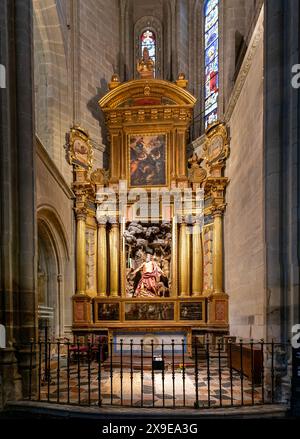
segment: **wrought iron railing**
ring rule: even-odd
[[[31,358],[30,363],[30,383],[29,400],[92,406],[113,405],[139,407],[186,407],[201,408],[242,406],[282,402],[281,397],[282,379],[285,373],[289,345],[251,341],[227,342],[221,341],[214,343],[207,341],[202,343],[196,337],[190,345],[184,341],[177,343],[154,342],[146,343],[142,340],[138,343],[131,340],[118,342],[101,337],[98,341],[79,342],[63,341],[39,341],[30,345]]]

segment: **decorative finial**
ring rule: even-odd
[[[118,76],[115,72],[115,74],[113,74],[111,78],[111,82],[108,85],[110,90],[111,90],[119,86],[120,85],[120,81]]]
[[[178,78],[175,82],[176,82],[176,85],[182,88],[186,88],[188,83],[188,80],[185,79],[185,74],[183,73],[179,73]]]

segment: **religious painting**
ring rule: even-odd
[[[76,139],[74,143],[74,158],[79,162],[86,165],[88,161],[88,156],[89,150],[87,144],[82,141],[83,140],[77,139]]]
[[[130,185],[133,187],[140,187],[163,186],[167,184],[167,138],[166,134],[133,134],[129,136],[129,147],[130,179]]]
[[[99,303],[98,306],[98,320],[107,321],[116,321],[120,320],[119,309],[119,303]]]
[[[180,303],[180,320],[195,320],[199,321],[203,320],[202,306],[202,302],[187,302],[183,303]]]
[[[141,303],[135,302],[137,303],[125,303],[125,320],[129,321],[138,320],[174,320],[174,303],[170,302],[154,303],[153,302]]]
[[[81,128],[75,125],[71,130],[67,137],[68,137],[67,148],[67,154],[70,165],[71,164],[88,169],[92,167],[93,150],[88,134]]]

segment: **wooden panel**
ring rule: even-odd
[[[243,345],[242,347],[238,344],[231,344],[231,364],[232,368],[239,372],[243,372],[246,377],[255,384],[261,384],[261,377],[263,366],[263,357],[261,349],[253,346],[253,351],[251,352],[251,345]],[[230,367],[230,345],[228,345],[228,367]]]

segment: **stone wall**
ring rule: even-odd
[[[120,43],[119,28],[119,2],[116,0],[80,0],[79,2],[77,19],[79,36],[79,56],[77,60],[79,71],[79,88],[78,93],[79,107],[77,119],[80,124],[89,132],[95,148],[95,167],[102,167],[102,153],[104,146],[107,142],[103,116],[98,106],[98,100],[108,92],[108,84],[113,73],[118,71],[119,68],[118,63]]]
[[[221,91],[224,101],[225,112],[228,103],[244,56],[253,32],[263,0],[224,0],[220,8],[222,15],[220,19],[223,25],[222,33],[223,37],[220,49],[220,56],[223,60],[223,65],[219,68],[222,72],[223,82]]]
[[[50,155],[55,164],[63,175],[66,180],[70,183],[72,178],[71,170],[65,159],[65,152],[64,148],[65,140],[65,135],[72,123],[72,81],[70,65],[68,56],[70,55],[68,46],[71,35],[66,22],[60,19],[58,12],[58,4],[62,3],[54,0],[46,0],[42,2],[33,0],[34,24],[33,30],[34,34],[34,92],[35,108],[35,129],[37,135]]]
[[[252,41],[247,53],[228,106],[230,113],[228,114],[231,140],[230,144],[231,152],[226,168],[226,174],[230,181],[227,191],[227,208],[224,221],[225,277],[225,291],[229,294],[230,328],[230,333],[235,336],[258,339],[265,336],[265,303],[266,299],[265,280],[264,204],[263,167],[263,36],[258,29],[258,24]],[[241,81],[245,72],[246,76],[244,83]]]

